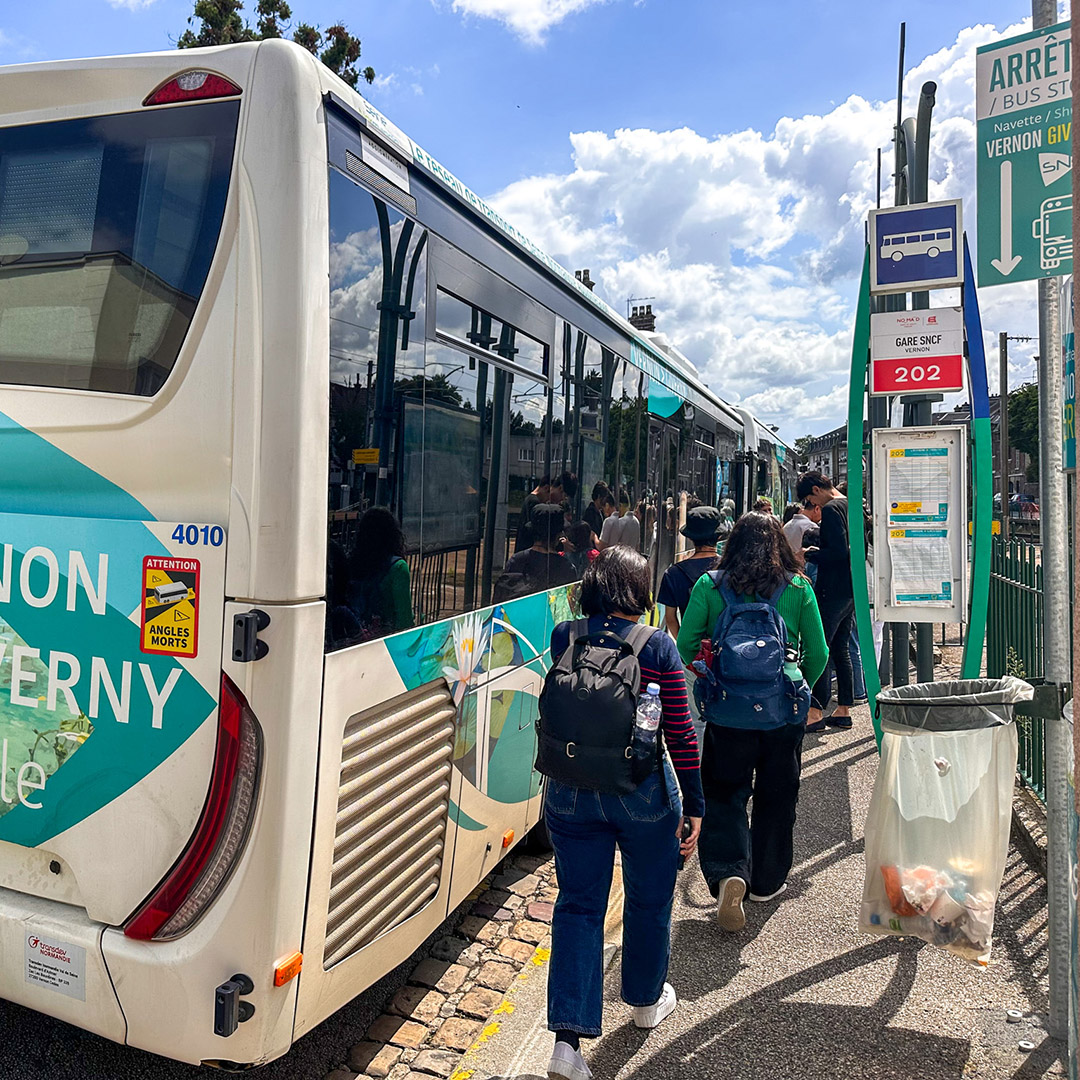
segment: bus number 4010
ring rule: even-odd
[[[224,533],[221,526],[199,526],[192,524],[178,524],[170,536],[177,544],[221,546],[224,540]]]

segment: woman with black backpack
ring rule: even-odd
[[[552,664],[541,695],[537,768],[546,775],[545,819],[555,853],[559,890],[552,925],[553,944],[548,983],[548,1026],[557,1036],[548,1077],[585,1080],[592,1076],[579,1051],[579,1036],[600,1036],[603,1000],[603,930],[617,844],[621,853],[624,887],[622,995],[638,1028],[654,1028],[677,1007],[675,991],[666,980],[670,954],[670,928],[675,881],[680,861],[695,850],[703,810],[697,744],[689,714],[683,667],[671,637],[638,622],[652,604],[647,560],[629,547],[617,545],[601,552],[585,571],[581,585],[581,608],[588,619],[557,624],[551,638]],[[655,700],[650,684],[658,685],[662,736],[639,721]]]
[[[826,667],[827,649],[814,591],[774,515],[750,511],[738,520],[725,546],[718,569],[697,579],[678,634],[678,652],[706,683],[703,712],[706,722],[701,771],[706,808],[699,853],[703,874],[718,902],[717,919],[724,930],[739,930],[745,925],[744,896],[763,903],[783,893],[793,859],[793,832],[801,769],[801,752],[812,685]],[[707,641],[709,658],[694,662]],[[747,804],[753,793],[752,821],[747,821]]]

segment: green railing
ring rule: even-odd
[[[995,535],[992,546],[987,637],[987,654],[986,667],[988,678],[1010,674],[1029,679],[1042,679],[1044,670],[1043,635],[1043,577],[1040,546],[1025,539],[1012,539],[1007,542]],[[1041,798],[1045,798],[1045,744],[1044,721],[1037,717],[1017,717],[1019,744],[1018,770],[1022,779]]]

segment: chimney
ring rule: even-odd
[[[629,321],[636,328],[642,331],[651,332],[655,331],[655,324],[656,320],[652,310],[651,303],[640,307],[634,307]]]
[[[590,271],[588,268],[575,271],[575,276],[579,282],[580,282],[591,291],[593,290],[595,283],[590,276]]]

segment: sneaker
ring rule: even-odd
[[[826,721],[824,719],[811,723],[807,723],[805,730],[808,733],[819,733],[825,730],[826,726]]]
[[[636,1027],[644,1029],[655,1028],[663,1020],[673,1012],[677,1004],[676,994],[672,986],[665,982],[662,993],[657,1002],[649,1006],[633,1006],[633,1021]]]
[[[717,912],[717,921],[722,928],[729,931],[741,930],[745,925],[745,914],[742,901],[746,893],[746,883],[741,877],[733,876],[722,880],[719,885]]]
[[[852,726],[852,718],[850,716],[834,716],[829,717],[824,720],[824,724],[839,729],[850,729]]]
[[[751,891],[748,895],[749,900],[755,902],[762,903],[770,901],[779,896],[786,891],[788,887],[786,882],[773,892],[765,895],[760,895]]]
[[[568,1043],[556,1041],[553,1054],[546,1069],[549,1080],[592,1080],[592,1075],[579,1050],[574,1050]]]

